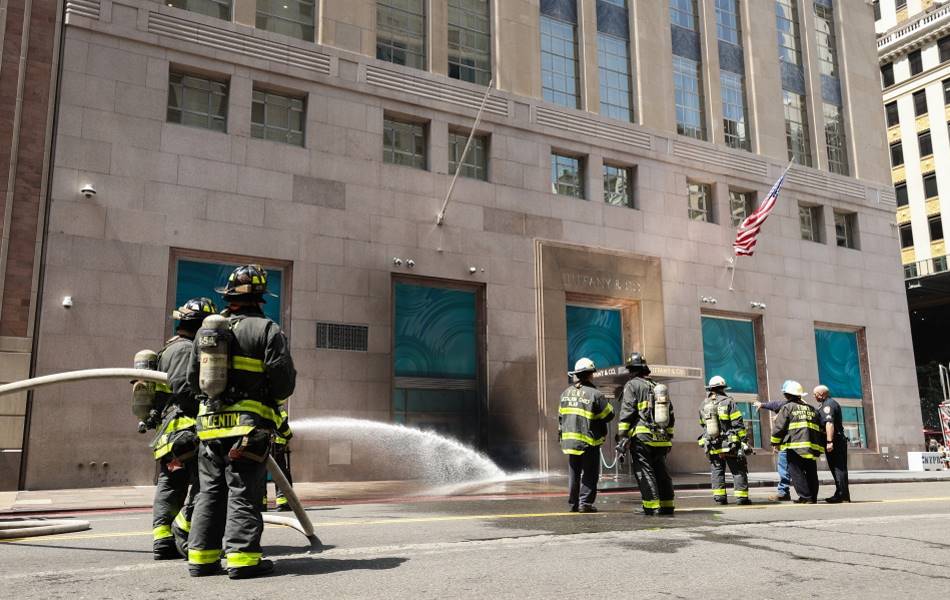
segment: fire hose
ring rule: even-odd
[[[106,379],[140,380],[167,383],[168,377],[166,373],[142,369],[120,368],[103,368],[74,371],[43,376],[0,385],[0,396],[11,394],[66,382]],[[310,542],[312,550],[320,551],[322,544],[314,531],[312,523],[289,482],[272,456],[267,456],[267,468],[275,482],[284,493],[297,519],[272,515],[262,515],[264,522],[293,528],[303,534]],[[67,533],[89,529],[91,525],[86,521],[50,520],[32,519],[34,520],[0,520],[0,539],[18,538]]]

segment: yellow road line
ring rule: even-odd
[[[454,522],[507,519],[527,519],[569,517],[581,517],[632,514],[627,511],[619,512],[580,513],[562,512],[446,516],[434,517],[398,518],[363,520],[330,521],[313,523],[316,530],[330,527],[410,524],[444,522]],[[152,535],[152,531],[138,531],[134,532],[119,532],[70,535],[53,535],[1,540],[0,543],[11,543],[41,541],[62,541],[95,539]],[[736,505],[682,508],[675,509],[677,513],[690,512],[717,512],[733,510],[748,510],[778,508],[803,508],[814,505],[802,505],[791,503],[779,504],[754,504],[750,506],[740,506]],[[890,499],[861,501],[849,506],[858,506],[872,504],[893,504],[950,501],[950,497],[930,497],[925,498]],[[836,505],[839,509],[849,505],[844,504]],[[277,528],[283,526],[267,524]]]

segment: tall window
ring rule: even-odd
[[[229,84],[225,81],[171,71],[169,75],[167,114],[167,122],[225,132],[227,128],[227,116]]]
[[[802,62],[801,54],[798,12],[798,0],[776,0],[776,21],[778,33],[779,56],[780,60],[792,64],[801,66]]]
[[[688,215],[691,220],[713,223],[714,221],[712,202],[712,186],[707,184],[688,182]]]
[[[932,216],[928,218],[928,225],[930,234],[930,238],[932,242],[944,240],[942,224],[942,219],[940,214]]]
[[[841,106],[825,103],[824,107],[825,132],[826,144],[830,171],[842,175],[849,175],[848,152],[847,152],[845,131]]]
[[[689,30],[697,31],[697,13],[695,0],[670,0],[670,13],[671,23]]]
[[[702,315],[701,320],[701,330],[703,345],[704,370],[708,378],[717,375],[725,378],[736,401],[737,409],[741,411],[751,437],[752,446],[761,447],[762,442],[759,418],[752,409],[751,403],[759,399],[759,379],[758,366],[762,357],[756,343],[755,324],[751,319],[721,317]]]
[[[899,114],[897,102],[893,101],[885,105],[886,119],[887,126],[890,128],[899,124]]]
[[[945,106],[946,105],[950,104],[950,79],[946,79],[942,81],[943,87],[943,93],[945,102]]]
[[[885,88],[892,86],[895,83],[895,79],[893,63],[888,63],[882,66],[881,65],[882,86]]]
[[[378,59],[419,69],[426,69],[426,25],[425,0],[378,0],[376,6],[377,10],[376,55]]]
[[[577,28],[575,23],[570,23],[542,13],[540,18],[541,32],[541,58],[543,98],[547,101],[571,108],[580,108],[580,102],[578,91],[578,65]]]
[[[931,134],[929,130],[918,133],[919,154],[921,158],[927,157],[933,155],[933,149],[932,145]]]
[[[923,185],[926,199],[938,197],[939,193],[936,172],[931,172],[923,175]]]
[[[629,38],[619,37],[601,30],[598,34],[598,59],[600,82],[600,113],[611,118],[626,121],[631,121],[633,116],[631,96]],[[626,10],[621,11],[626,14]]]
[[[914,246],[914,242],[913,237],[912,228],[910,224],[905,224],[900,226],[900,235],[901,245],[902,249],[911,248]]]
[[[908,60],[910,72],[912,76],[921,73],[923,70],[922,58],[922,54],[921,50],[916,50],[908,54]]]
[[[890,145],[891,165],[895,168],[904,164],[904,159],[901,140]]]
[[[474,179],[487,180],[488,152],[488,140],[486,136],[475,135],[472,139],[472,143],[459,171],[461,176]],[[458,133],[449,131],[449,168],[450,174],[454,174],[459,164],[459,160],[465,148],[468,138],[468,133]]]
[[[916,92],[912,96],[915,112],[915,116],[919,117],[928,114],[928,104],[925,90],[920,90]]]
[[[738,227],[754,210],[754,202],[755,194],[751,192],[744,192],[729,190],[730,200],[730,208],[732,227]]]
[[[186,10],[229,21],[231,20],[231,0],[165,0],[165,3],[169,6]]]
[[[384,138],[383,159],[385,163],[409,166],[421,169],[427,169],[426,142],[426,128],[424,124],[401,121],[389,118],[384,118]]]
[[[488,0],[448,0],[448,71],[449,77],[482,85],[488,85],[491,79],[491,43],[490,6]]]
[[[835,220],[836,242],[838,247],[857,249],[857,217],[856,213],[850,212],[841,212],[835,211],[834,216]]]
[[[741,31],[737,0],[716,0],[717,32],[719,40],[739,46],[741,46]]]
[[[720,72],[724,133],[726,144],[732,148],[750,150],[750,141],[746,125],[747,119],[745,100],[744,76],[726,71]]]
[[[804,96],[786,90],[783,91],[787,144],[789,159],[804,166],[811,166],[811,155],[806,100]]]
[[[585,195],[584,161],[579,157],[552,153],[551,160],[552,193],[584,199]]]
[[[939,39],[938,42],[939,59],[941,63],[945,62],[950,60],[950,34]]]
[[[612,165],[604,162],[603,171],[604,197],[605,203],[616,206],[620,206],[634,208],[633,187],[633,169],[629,167]]]
[[[675,105],[677,120],[677,130],[679,134],[698,139],[705,139],[705,127],[702,76],[700,64],[696,61],[681,56],[673,55]]]
[[[314,0],[257,0],[256,26],[262,29],[286,35],[308,41],[314,41],[315,21]]]
[[[818,242],[822,242],[822,214],[820,206],[812,206],[799,204],[799,213],[801,236],[803,240]]]
[[[899,207],[907,206],[909,202],[908,192],[906,183],[901,183],[896,185],[895,186],[895,191],[896,205]]]
[[[255,138],[277,141],[299,146],[304,146],[305,100],[300,97],[293,97],[262,90],[254,89],[252,97],[252,115],[251,136]]]
[[[818,57],[822,75],[838,78],[838,60],[834,13],[834,8],[815,2],[814,7],[816,19]]]

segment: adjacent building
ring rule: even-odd
[[[872,7],[859,0],[443,0],[289,0],[66,0],[50,209],[45,235],[41,304],[34,331],[33,373],[128,364],[137,349],[158,346],[171,332],[170,309],[191,295],[210,295],[233,265],[253,260],[268,267],[274,292],[266,307],[290,335],[300,379],[290,407],[294,418],[341,415],[436,428],[472,443],[509,468],[563,469],[556,438],[557,402],[574,359],[587,355],[606,368],[622,364],[625,352],[640,350],[670,384],[679,417],[673,470],[703,469],[707,462],[696,443],[703,379],[717,373],[729,379],[758,446],[768,445],[769,416],[753,411],[751,401],[776,397],[783,379],[827,384],[843,403],[854,468],[897,467],[920,440],[916,382],[904,293],[879,90]],[[19,485],[32,488],[150,483],[152,462],[133,424],[124,381],[35,391],[30,400]],[[301,430],[295,439],[294,475],[303,480],[391,477],[403,471],[347,438]],[[791,161],[787,183],[753,257],[730,262],[737,224],[755,208]],[[768,452],[754,458],[756,468],[771,469]],[[450,199],[446,195],[456,170],[461,175]]]
[[[924,423],[930,429],[939,430],[935,405],[944,398],[940,384],[938,365],[950,363],[945,334],[950,323],[950,276],[944,232],[950,210],[950,139],[950,4],[944,0],[883,0],[874,6],[891,167],[897,206],[896,216],[909,304],[916,361],[918,368]]]

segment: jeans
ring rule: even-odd
[[[788,459],[786,451],[778,451],[777,471],[779,476],[779,483],[777,487],[777,493],[781,496],[787,496],[790,492],[790,479],[788,465]]]

